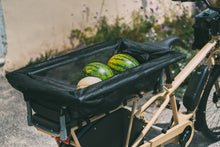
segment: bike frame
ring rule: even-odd
[[[197,109],[197,107],[194,111],[190,112],[184,114],[184,113],[179,114],[177,110],[176,98],[175,97],[174,92],[180,85],[190,74],[207,56],[210,53],[206,63],[209,67],[210,68],[216,64],[215,61],[215,56],[216,54],[220,54],[220,47],[216,48],[216,43],[220,40],[220,36],[215,36],[199,51],[185,67],[175,78],[172,84],[168,84],[167,87],[164,87],[164,92],[158,94],[154,96],[141,107],[135,114],[136,116],[140,116],[148,107],[158,99],[164,99],[164,100],[163,104],[159,107],[157,111],[145,127],[139,136],[133,144],[132,147],[136,147],[147,133],[149,130],[151,128],[162,112],[167,106],[169,102],[170,102],[172,109],[173,119],[174,121],[171,128],[164,134],[162,134],[147,142],[140,146],[143,147],[152,147],[161,145],[172,142],[174,143],[178,143],[179,141],[179,136],[184,130],[189,125],[192,129],[192,133],[193,133],[194,132],[194,128],[193,123],[195,120],[194,116]],[[188,141],[186,145],[187,147],[192,140],[193,134],[191,134],[191,136]],[[219,87],[218,83],[215,87]]]
[[[179,137],[184,131],[187,127],[191,127],[191,132],[190,137],[185,145],[188,146],[193,138],[194,131],[194,127],[195,115],[198,105],[194,111],[189,112],[185,112],[179,113],[177,107],[176,98],[174,92],[201,62],[207,57],[206,65],[209,67],[209,71],[214,65],[220,64],[217,62],[215,62],[216,55],[220,55],[220,47],[216,45],[220,40],[220,35],[218,36],[213,36],[211,40],[199,51],[185,67],[179,74],[175,77],[173,82],[165,87],[164,88],[163,92],[157,94],[152,97],[136,111],[136,103],[139,98],[134,98],[129,102],[133,104],[131,112],[130,122],[127,134],[126,145],[125,147],[128,147],[131,130],[134,116],[139,117],[143,116],[144,111],[148,109],[156,100],[160,99],[164,100],[162,104],[158,109],[150,120],[146,121],[146,125],[140,133],[132,145],[132,147],[138,146],[150,129],[153,128],[153,129],[163,133],[148,141],[141,145],[141,147],[150,147],[163,146],[169,143],[174,143],[179,144]],[[171,126],[168,130],[164,132],[162,128],[155,126],[154,125],[160,115],[170,102],[171,105],[173,121]],[[79,128],[76,126],[71,129],[71,134],[73,138],[74,142],[69,141],[72,146],[80,147],[80,143],[77,137],[75,131]],[[55,135],[36,127],[38,130],[48,134],[54,137],[59,147],[60,143],[57,139],[58,136]],[[107,114],[104,114],[99,116],[95,116],[89,120],[92,122],[101,118]],[[108,113],[112,113],[119,109],[124,106],[121,105],[116,109]],[[219,91],[219,85],[217,82],[215,85],[217,90]],[[83,126],[87,125],[87,122],[83,122],[82,125]],[[201,92],[200,99],[202,94],[204,92]]]

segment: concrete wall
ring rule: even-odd
[[[71,29],[76,28],[81,28],[89,24],[92,25],[96,22],[94,16],[108,15],[109,18],[112,18],[118,15],[127,17],[134,9],[138,9],[141,5],[141,1],[133,0],[2,0],[3,13],[5,18],[6,30],[8,47],[7,52],[5,68],[6,70],[11,71],[26,65],[30,58],[35,58],[35,56],[46,50],[52,49],[56,49],[61,50],[65,48],[71,47],[68,37],[70,35]]]
[[[95,16],[99,17],[104,15],[107,16],[110,21],[114,19],[117,16],[121,17],[125,17],[125,21],[129,22],[131,13],[136,10],[140,10],[140,8],[145,0],[2,0],[3,15],[4,15],[7,39],[8,46],[4,69],[8,71],[14,70],[26,65],[31,58],[36,58],[36,55],[38,55],[46,50],[55,49],[61,50],[65,48],[70,48],[72,47],[68,38],[72,29],[77,28],[82,28],[89,25],[94,25],[96,22]],[[160,8],[169,9],[171,0],[158,0],[159,5]],[[155,0],[148,0],[149,3],[155,3]]]

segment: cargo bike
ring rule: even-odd
[[[170,71],[169,66],[174,63],[184,58],[184,55],[171,49],[172,44],[180,39],[174,37],[155,43],[141,43],[121,38],[116,39],[101,43],[40,63],[28,66],[7,74],[6,76],[9,82],[13,87],[22,92],[27,106],[27,115],[28,125],[36,127],[40,131],[52,136],[60,147],[76,146],[97,147],[146,146],[163,146],[169,143],[175,143],[184,146],[188,146],[193,138],[194,130],[194,126],[208,136],[215,140],[220,140],[219,123],[219,102],[220,92],[219,87],[220,65],[220,50],[219,45],[220,19],[219,8],[213,7],[209,1],[205,1],[210,8],[195,17],[199,23],[195,24],[195,41],[194,46],[201,49],[177,76],[173,78]],[[138,66],[127,70],[112,77],[82,89],[76,89],[76,84],[83,66],[93,61],[106,63],[111,56],[119,53],[128,54],[136,58],[141,64]],[[176,98],[174,92],[193,70],[196,70],[183,97],[183,104],[187,110],[183,113],[178,112],[179,106],[179,102]],[[156,122],[162,111],[170,105],[172,112],[172,117],[169,125],[164,128],[157,126]],[[147,120],[143,118],[144,112],[157,100],[161,100],[162,104],[158,108],[151,119]],[[136,109],[136,102],[140,99],[146,98],[149,92],[155,94],[138,109]],[[157,130],[158,135],[150,139],[145,138],[150,129]],[[131,110],[124,106],[129,104],[133,104]],[[198,33],[204,30],[202,40]],[[196,68],[203,60],[205,64]],[[201,27],[201,22],[204,23]]]

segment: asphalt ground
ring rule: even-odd
[[[0,77],[0,147],[53,147],[57,146],[55,140],[50,136],[38,131],[33,127],[27,126],[26,105],[23,99],[22,93],[14,89],[7,81],[4,77]],[[210,140],[204,136],[199,132],[195,131],[195,133],[192,141],[189,147],[220,147],[220,142],[214,142]],[[169,123],[167,119],[169,113],[166,109],[161,116],[158,121],[160,126]],[[149,110],[145,114],[148,118],[154,114]],[[170,144],[172,145],[167,145],[167,147],[174,147],[179,145],[174,145]],[[156,108],[151,108],[154,109]]]

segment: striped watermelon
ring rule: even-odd
[[[101,79],[102,80],[104,80],[113,76],[114,75],[112,70],[107,65],[97,62],[92,63],[88,64],[86,67],[85,66],[82,72],[82,76],[85,77],[91,76],[93,77],[97,77]]]
[[[135,67],[139,65],[139,63],[136,59],[131,56],[127,54],[117,54],[113,56],[112,56],[108,62],[108,64],[107,65],[113,70],[114,74],[117,74],[131,68]]]

